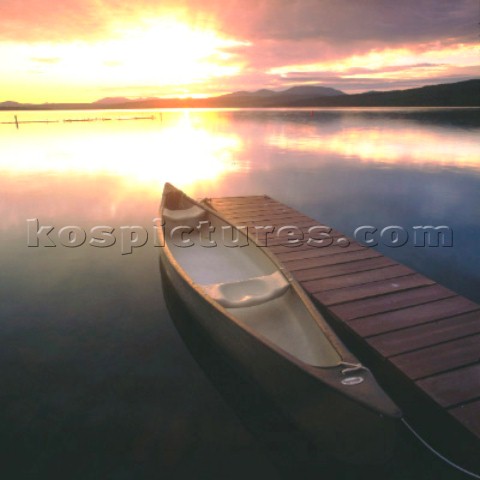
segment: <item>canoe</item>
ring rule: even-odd
[[[267,250],[256,245],[244,232],[228,222],[205,202],[197,202],[168,183],[164,187],[157,230],[162,271],[190,314],[231,361],[273,399],[283,413],[325,453],[336,459],[353,464],[379,464],[391,458],[402,412],[378,384],[372,374],[342,343],[299,285],[276,259]]]

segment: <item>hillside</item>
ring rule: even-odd
[[[420,106],[431,107],[480,107],[480,78],[455,83],[434,85],[411,89],[380,92],[371,92],[349,95],[335,89],[326,87],[303,85],[292,87],[283,91],[276,91],[264,89],[253,92],[242,91],[215,97],[197,99],[191,98],[152,98],[133,100],[120,97],[106,98],[92,103],[34,104],[21,104],[11,101],[0,103],[0,110],[51,110],[82,109],[127,109],[136,108],[140,109],[157,108],[243,108],[298,107],[412,107]]]
[[[292,102],[289,106],[350,106],[367,107],[390,106],[480,106],[480,79],[471,80],[450,84],[443,84],[405,90],[399,90],[383,92],[371,92],[353,95],[342,96],[331,98],[318,98],[300,99]]]

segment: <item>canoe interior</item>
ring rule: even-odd
[[[232,314],[259,334],[267,338],[273,343],[305,363],[315,366],[328,367],[338,365],[341,359],[337,352],[332,346],[327,338],[293,290],[290,289],[280,297],[253,307],[229,309]]]
[[[260,249],[252,244],[244,247],[229,247],[223,246],[221,240],[215,247],[205,247],[200,244],[200,233],[195,229],[188,237],[194,244],[189,247],[180,247],[167,236],[167,244],[176,260],[194,282],[200,284],[227,283],[240,281],[273,273],[278,269]]]
[[[222,305],[235,319],[304,363],[318,367],[331,367],[339,365],[342,359],[310,311],[274,261],[260,248],[250,241],[245,246],[225,246],[222,227],[230,226],[207,209],[202,212],[184,196],[175,191],[164,203],[165,235],[166,245],[177,263],[203,295],[214,301],[218,300],[208,294],[214,291],[223,293],[228,297]],[[242,232],[235,232],[245,240],[241,244],[247,243],[246,238]],[[217,246],[206,246],[208,241],[215,241]],[[214,232],[207,233],[207,225],[214,228]],[[183,245],[181,240],[188,240],[190,246]],[[174,236],[170,233],[178,226],[177,232]],[[204,226],[199,228],[199,222],[207,222]],[[285,288],[282,288],[281,282],[285,282]],[[232,237],[227,228],[227,236]]]

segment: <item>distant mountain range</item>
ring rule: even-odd
[[[11,101],[6,101],[1,103],[0,102],[0,107],[13,108],[21,107],[29,104],[22,104],[17,102]]]
[[[159,97],[153,97],[137,99],[131,99],[124,97],[108,97],[97,100],[91,104],[93,105],[105,106],[123,104],[140,101],[150,101],[159,100]]]
[[[283,99],[287,97],[292,97],[296,99],[304,98],[345,95],[342,91],[327,87],[319,86],[303,85],[289,88],[281,91],[277,91],[266,89],[262,89],[252,92],[244,91],[240,91],[216,97],[211,97],[207,100],[222,99],[227,101],[232,98],[234,102],[241,98],[256,99]],[[136,99],[130,99],[123,97],[108,97],[98,100],[92,103],[99,105],[114,105],[131,103],[160,101],[165,100],[173,100],[171,99],[163,99],[155,97]]]
[[[232,98],[247,97],[277,98],[293,96],[294,97],[320,97],[331,96],[346,95],[342,91],[327,87],[307,85],[299,85],[301,86],[296,86],[280,91],[276,91],[267,89],[263,89],[252,92],[241,91],[221,96],[224,98],[228,97]]]
[[[45,110],[68,109],[92,109],[105,108],[121,109],[138,108],[142,109],[153,108],[256,108],[279,107],[374,107],[392,106],[394,107],[407,106],[480,106],[480,78],[455,83],[434,85],[411,89],[380,92],[370,92],[350,95],[336,89],[320,86],[303,85],[295,86],[283,91],[278,91],[263,89],[252,92],[241,91],[215,97],[201,98],[160,98],[130,99],[122,97],[107,97],[91,103],[70,103],[22,104],[11,101],[0,103],[0,110]]]

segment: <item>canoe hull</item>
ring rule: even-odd
[[[161,247],[160,254],[162,274],[165,275],[191,315],[237,368],[257,384],[292,422],[301,431],[323,452],[346,463],[367,465],[383,463],[392,456],[399,422],[398,417],[380,414],[331,387],[331,382],[339,376],[338,369],[321,369],[324,380],[299,366],[266,345],[256,337],[226,316],[223,312],[205,299],[189,282],[184,279],[170,262],[165,250]]]

